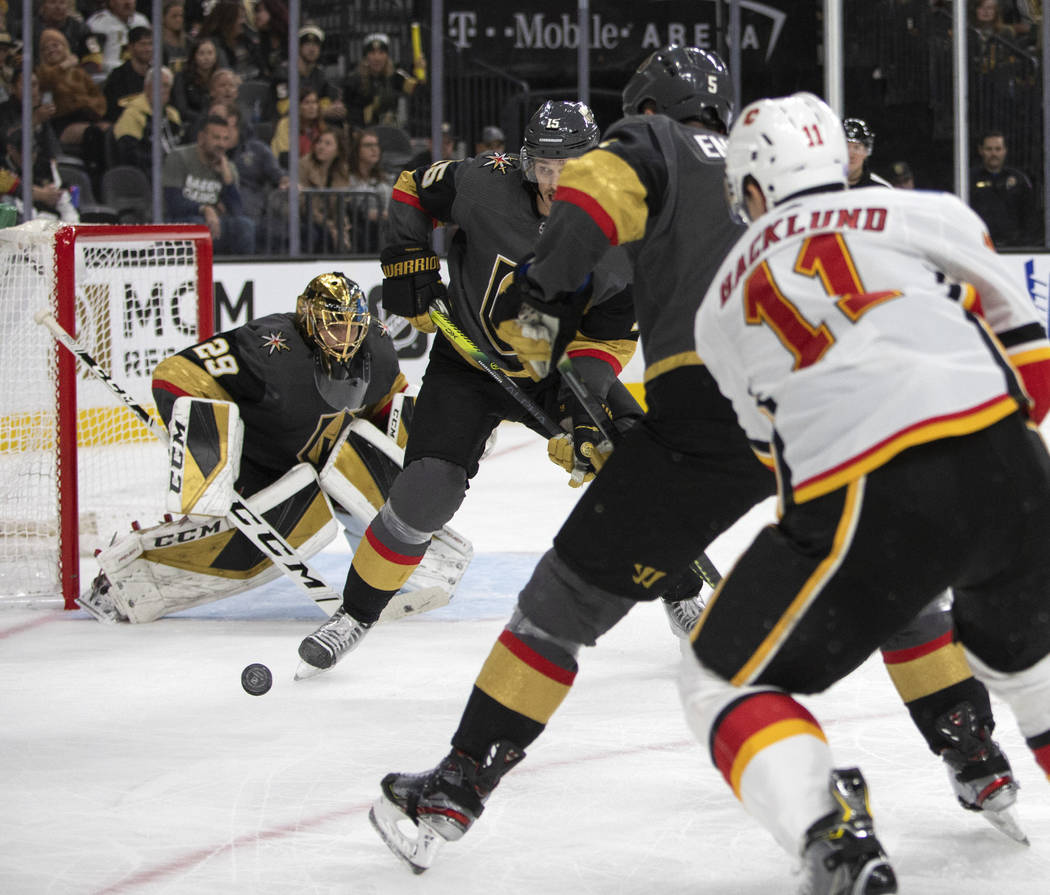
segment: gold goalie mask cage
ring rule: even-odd
[[[311,280],[297,301],[297,324],[305,340],[317,347],[319,359],[326,370],[331,371],[331,362],[345,363],[352,358],[366,337],[371,320],[367,298],[358,284],[340,272],[320,274]]]

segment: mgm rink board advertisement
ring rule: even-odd
[[[214,268],[215,294],[215,331],[219,332],[268,314],[294,310],[297,296],[314,275],[338,269],[359,284],[368,296],[371,308],[387,327],[397,346],[403,372],[413,385],[418,386],[425,368],[430,336],[416,332],[400,317],[386,315],[380,303],[382,274],[377,259],[347,261],[329,259],[304,262],[216,263]],[[1018,284],[1029,296],[1039,311],[1044,327],[1050,323],[1050,254],[1013,253],[1002,256],[1016,275]],[[645,362],[639,351],[620,377],[628,384],[642,383]]]

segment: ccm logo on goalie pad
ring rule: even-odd
[[[218,534],[229,527],[219,518],[213,523],[206,523],[196,527],[176,531],[153,537],[149,549],[158,549],[168,547],[177,544],[187,543]]]
[[[261,519],[243,502],[236,499],[230,509],[230,513],[238,522],[238,528],[253,540],[256,545],[268,553],[273,562],[299,578],[302,586],[309,589],[329,589],[324,581],[312,576],[309,569],[303,562],[291,563],[287,561],[287,557],[292,555],[275,531]]]
[[[169,493],[176,495],[181,494],[185,456],[186,427],[181,420],[173,419],[171,424],[172,428],[169,449],[170,464],[169,487]]]

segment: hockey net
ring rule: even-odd
[[[143,406],[155,414],[150,387],[152,370],[162,358],[212,334],[212,256],[208,228],[188,225],[72,225],[35,221],[0,231],[0,384],[0,604],[51,604],[75,608],[74,600],[90,582],[80,580],[80,563],[137,519],[150,524],[163,516],[166,466],[165,450],[136,416],[33,319],[38,310],[50,309],[58,321],[101,366]]]

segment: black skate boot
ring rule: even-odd
[[[942,750],[940,754],[947,766],[950,782],[962,808],[977,812],[997,829],[1016,841],[1029,844],[1013,809],[1019,787],[1014,778],[1011,767],[1004,753],[992,738],[989,727],[979,722],[974,707],[966,700],[936,719],[936,728],[952,745]]]
[[[298,651],[301,662],[295,674],[295,679],[300,680],[312,677],[332,667],[346,654],[356,648],[371,626],[362,624],[350,615],[341,607],[323,624],[301,642]]]
[[[484,804],[501,777],[524,758],[525,753],[512,743],[502,740],[491,745],[483,761],[479,763],[459,750],[453,749],[434,770],[418,774],[390,773],[381,780],[382,796],[373,804],[368,818],[386,845],[418,875],[430,867],[439,848],[446,841],[456,841],[464,835],[484,810]],[[414,838],[399,828],[398,823],[409,820],[417,828]]]
[[[812,825],[806,834],[803,850],[803,871],[805,878],[798,895],[885,895],[898,892],[895,875],[886,855],[874,834],[873,823],[869,808],[867,787],[858,768],[832,770],[828,789],[840,807]]]

